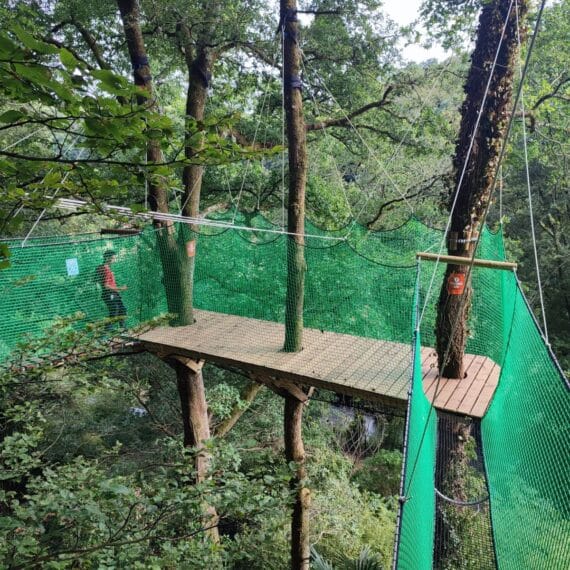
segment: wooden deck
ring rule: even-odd
[[[304,349],[297,353],[282,352],[284,326],[277,323],[206,311],[196,311],[196,324],[186,327],[160,327],[140,335],[139,340],[146,349],[162,357],[173,355],[184,356],[242,370],[261,380],[265,377],[302,385],[326,389],[397,407],[405,406],[411,372],[411,347],[404,344],[311,329],[304,329]],[[500,368],[489,359],[481,356],[467,355],[467,377],[461,380],[441,378],[435,403],[438,409],[475,417],[483,417],[498,383]],[[431,402],[436,391],[437,361],[434,349],[422,348],[423,389]]]

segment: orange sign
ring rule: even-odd
[[[465,286],[465,274],[461,273],[451,273],[448,278],[447,285],[447,290],[449,295],[459,295],[463,294]]]
[[[187,256],[191,258],[195,256],[196,250],[196,243],[195,239],[190,241],[186,242],[186,248]]]

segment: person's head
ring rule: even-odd
[[[103,255],[103,259],[106,264],[115,262],[116,256],[116,252],[112,250],[106,250]]]

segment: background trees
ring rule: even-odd
[[[246,219],[260,213],[279,224],[283,221],[282,146],[281,54],[275,9],[260,2],[141,2],[141,24],[154,84],[152,99],[132,83],[131,66],[116,2],[51,1],[6,3],[0,10],[0,185],[0,234],[25,235],[47,207],[33,234],[74,233],[114,223],[98,213],[98,205],[108,202],[142,208],[149,203],[148,187],[159,180],[167,190],[163,207],[183,211],[199,178],[201,210],[243,211]],[[2,456],[0,504],[2,515],[1,563],[15,568],[35,564],[69,567],[73,564],[178,567],[182,561],[190,567],[284,568],[288,558],[288,516],[282,504],[293,499],[288,486],[293,472],[283,459],[282,402],[266,390],[248,402],[249,380],[209,367],[203,373],[212,433],[228,419],[243,416],[226,434],[205,443],[212,459],[207,478],[195,486],[194,451],[181,446],[181,421],[173,371],[145,355],[54,369],[47,361],[34,372],[10,368],[0,376]],[[462,85],[469,64],[463,46],[447,61],[404,64],[398,56],[400,32],[375,2],[307,2],[300,24],[304,108],[308,146],[307,217],[321,225],[335,229],[356,218],[374,230],[398,226],[412,213],[431,225],[443,225],[451,182],[452,156],[459,125]],[[313,497],[311,542],[324,559],[340,565],[344,554],[355,560],[366,545],[387,565],[391,556],[399,464],[400,418],[382,417],[372,438],[377,442],[360,455],[346,444],[358,430],[358,421],[346,410],[333,422],[329,404],[312,402],[306,412],[305,444]],[[565,47],[570,3],[566,0],[547,8],[525,91],[530,170],[550,338],[567,370],[570,365],[568,278],[568,55]],[[502,221],[510,250],[521,262],[520,274],[536,309],[537,305],[519,119],[503,170]],[[437,29],[470,32],[477,4],[468,2],[442,20],[446,3],[427,2],[423,17]],[[215,547],[204,535],[203,502],[216,506],[222,543]],[[78,218],[51,208],[55,198],[68,196],[87,198],[91,205]],[[51,341],[64,351],[71,341],[60,329]],[[149,145],[161,150],[163,159],[144,160]],[[199,91],[200,109],[188,107]],[[491,223],[499,224],[498,203]]]

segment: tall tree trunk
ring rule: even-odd
[[[291,487],[295,495],[295,502],[293,508],[291,531],[291,570],[308,570],[310,562],[309,511],[311,499],[309,489],[304,486],[304,481],[306,477],[305,454],[302,436],[302,421],[304,404],[292,396],[285,397],[284,418],[285,455],[288,463],[294,462],[296,466],[295,476],[291,479]]]
[[[191,44],[189,30],[183,25],[183,35],[188,73],[188,86],[186,104],[185,158],[192,161],[203,148],[204,142],[202,137],[196,142],[191,145],[190,140],[196,132],[191,128],[193,121],[200,122],[204,119],[209,84],[211,79],[214,55],[210,49],[204,46],[199,47],[196,53]],[[201,165],[189,164],[184,167],[183,174],[183,183],[184,189],[182,214],[194,218],[199,216],[203,169]],[[193,292],[193,287],[196,251],[197,247],[195,236],[199,231],[199,226],[193,225],[189,227],[194,234],[188,238],[187,249],[189,253],[188,276],[191,289],[191,299]],[[193,315],[192,306],[189,313]]]
[[[193,251],[184,243],[186,233],[182,227],[177,233],[172,223],[164,223],[157,220],[154,224],[161,229],[158,233],[158,245],[163,268],[164,282],[169,311],[177,315],[174,324],[184,325],[193,324],[192,297],[192,290],[194,259]],[[202,366],[184,365],[179,362],[171,363],[176,370],[178,390],[182,408],[185,446],[198,447],[199,452],[196,457],[197,480],[201,481],[206,477],[208,465],[208,455],[202,450],[203,442],[210,437],[208,416],[202,372]],[[135,83],[143,87],[152,95],[152,82],[149,63],[140,26],[140,10],[137,0],[117,0],[124,26],[130,56],[133,67]],[[149,184],[149,196],[151,208],[161,212],[168,212],[168,196],[167,189],[153,178]],[[158,141],[149,141],[147,155],[149,163],[163,163],[163,155]],[[208,526],[217,525],[217,516],[214,508],[205,504],[204,509]],[[216,542],[219,538],[216,526],[208,531],[210,535]],[[199,187],[197,197],[193,200],[197,216],[199,196]]]
[[[307,169],[306,131],[304,119],[300,78],[301,58],[298,42],[297,0],[280,0],[281,24],[284,28],[283,38],[284,46],[283,80],[284,84],[284,101],[286,116],[289,165],[288,226],[289,235],[287,241],[287,282],[284,350],[290,352],[302,350],[304,289],[306,266],[304,254],[304,244],[305,192]]]
[[[183,244],[179,243],[182,232],[177,232],[172,222],[155,220],[154,224],[159,230],[157,234],[157,242],[163,271],[165,291],[169,313],[175,315],[172,324],[184,325],[192,323],[191,284],[186,278],[188,261]],[[142,97],[138,100],[140,105],[147,104],[151,109],[155,106],[152,98],[153,88],[149,62],[140,25],[140,9],[138,0],[117,0],[124,28],[127,45],[133,69],[134,83],[149,92],[149,99]],[[150,208],[154,211],[168,213],[168,189],[159,177],[150,177],[148,185]],[[147,164],[161,164],[164,160],[159,141],[151,140],[147,143]]]
[[[196,482],[200,483],[206,479],[210,462],[210,454],[205,451],[204,442],[211,438],[205,390],[202,375],[202,362],[197,362],[184,358],[179,359],[173,359],[169,362],[176,372],[178,393],[181,401],[184,431],[184,446],[196,449],[195,467],[196,471]],[[214,507],[205,503],[201,506],[204,513],[204,525],[207,529],[207,533],[214,542],[219,542],[219,533],[217,525],[219,518]]]
[[[297,0],[280,0],[280,23],[283,34],[283,48],[284,56],[283,69],[284,101],[287,129],[289,165],[288,225],[287,249],[287,283],[284,351],[295,352],[302,350],[303,326],[304,284],[306,269],[304,246],[305,191],[307,167],[306,132],[304,120],[300,76],[301,58],[298,42]],[[303,485],[306,474],[302,429],[303,403],[289,394],[285,399],[284,415],[285,449],[287,461],[296,463],[296,472],[291,482],[295,495],[291,528],[291,569],[296,570],[308,570],[310,561],[309,521],[310,491]]]
[[[468,258],[472,255],[474,243],[481,228],[482,217],[490,199],[502,144],[505,136],[512,99],[514,66],[518,52],[516,6],[512,0],[494,0],[484,4],[480,16],[476,45],[471,59],[472,63],[465,88],[466,98],[462,107],[462,119],[454,162],[456,175],[455,192],[452,197],[451,204],[457,198],[456,205],[452,215],[448,245],[448,253]],[[472,295],[471,283],[465,283],[463,295],[458,293],[462,288],[453,286],[454,282],[465,280],[468,269],[468,265],[448,265],[440,294],[436,327],[437,349],[440,373],[445,377],[464,378],[463,358],[469,332],[467,327]],[[519,0],[519,21],[523,21],[528,9],[528,0]],[[500,44],[500,48],[485,102],[484,98],[489,76]],[[479,126],[474,133],[480,109],[481,113]]]

